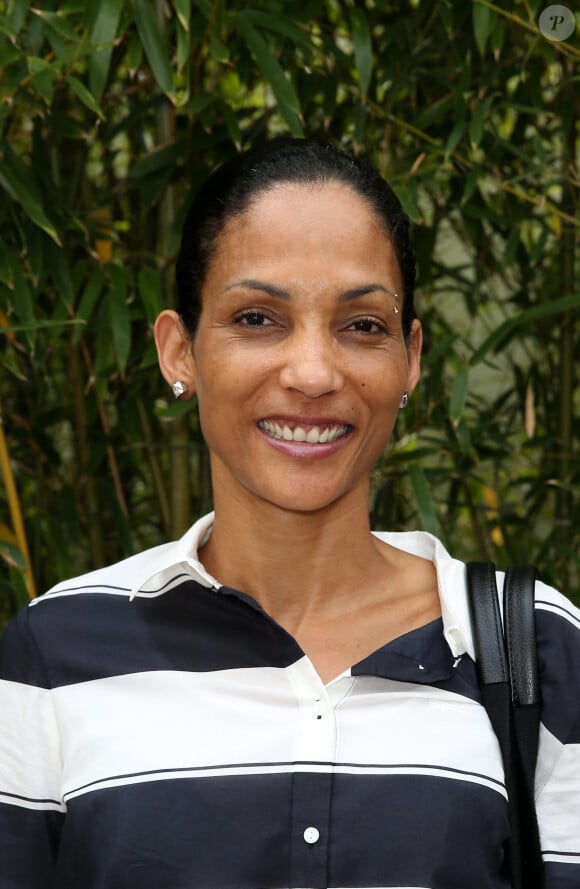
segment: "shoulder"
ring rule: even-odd
[[[58,583],[37,599],[29,603],[32,607],[41,605],[60,597],[81,595],[89,593],[98,593],[109,595],[129,596],[139,582],[150,574],[153,566],[170,554],[176,543],[165,543],[138,553],[113,564],[68,579]]]
[[[24,605],[9,623],[0,641],[0,676],[7,679],[40,685],[51,685],[48,675],[54,663],[59,663],[74,649],[80,657],[93,641],[111,635],[111,629],[120,625],[129,615],[128,607],[134,585],[150,575],[150,567],[158,564],[173,544],[163,544],[130,557],[112,565],[59,582],[43,595]]]

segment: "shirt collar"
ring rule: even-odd
[[[198,551],[210,535],[215,513],[211,512],[196,521],[181,538],[175,541],[155,547],[144,554],[141,568],[132,585],[130,599],[140,596],[151,596],[159,593],[169,585],[176,576],[182,577],[184,573],[203,586],[217,589],[222,585],[207,572],[198,557]]]
[[[454,657],[458,658],[467,653],[475,661],[475,653],[468,605],[465,563],[451,557],[443,545],[435,536],[423,531],[413,532],[373,532],[379,538],[400,549],[432,561],[436,570],[443,625],[444,636]]]
[[[436,569],[442,616],[444,636],[453,655],[456,659],[466,653],[475,660],[474,646],[467,601],[465,564],[451,557],[438,539],[427,532],[417,531],[413,532],[372,532],[380,539],[397,548],[432,561]],[[199,550],[210,534],[214,519],[212,512],[197,520],[184,535],[176,541],[156,547],[144,554],[139,573],[131,588],[131,600],[136,596],[149,596],[158,594],[179,578],[180,583],[183,579],[183,574],[205,587],[219,589],[221,584],[206,571],[198,556]]]

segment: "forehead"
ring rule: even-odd
[[[400,275],[389,236],[382,220],[366,199],[346,184],[332,182],[308,185],[293,183],[277,184],[254,198],[246,210],[228,221],[217,239],[209,272],[224,271],[230,265],[258,263],[275,266],[292,263],[296,269],[308,267],[313,274],[317,267],[327,275],[335,271],[351,269],[354,275],[366,268],[371,271]]]
[[[279,183],[253,197],[247,208],[238,218],[242,223],[267,224],[279,218],[281,213],[288,222],[292,216],[299,218],[302,225],[310,219],[314,225],[316,221],[322,220],[326,223],[334,223],[334,227],[357,227],[366,226],[389,238],[384,222],[368,200],[348,184],[331,180],[326,182],[316,183]]]

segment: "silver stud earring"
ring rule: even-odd
[[[403,409],[407,406],[409,399],[409,394],[407,390],[406,389],[401,398],[400,404],[400,408]]]
[[[186,386],[181,380],[177,380],[172,383],[171,387],[174,395],[177,400],[188,390]]]

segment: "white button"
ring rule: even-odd
[[[304,839],[308,844],[312,844],[316,843],[319,839],[320,834],[318,829],[312,826],[305,829],[304,834]]]

